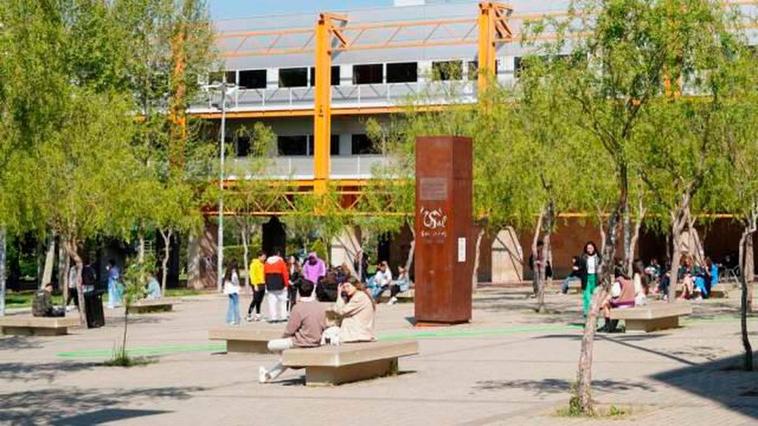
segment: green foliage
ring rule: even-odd
[[[123,303],[127,308],[133,304],[145,298],[146,294],[146,288],[150,275],[154,273],[155,259],[151,259],[149,255],[142,263],[135,259],[129,259],[122,275],[123,293]]]

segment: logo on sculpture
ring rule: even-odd
[[[421,233],[421,237],[444,237],[448,234],[445,229],[448,217],[441,208],[429,209],[422,207],[420,211],[422,219],[422,223],[423,229]]]

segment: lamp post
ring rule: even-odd
[[[234,84],[225,82],[219,83],[214,83],[205,87],[206,90],[220,90],[221,96],[220,108],[221,112],[220,137],[220,150],[219,195],[217,245],[217,288],[219,292],[223,289],[223,274],[224,270],[223,266],[224,258],[224,235],[223,237],[224,228],[223,224],[224,214],[223,194],[225,175],[225,137],[226,115],[226,103],[227,95],[240,88]]]

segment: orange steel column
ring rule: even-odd
[[[491,2],[479,2],[479,7],[480,11],[478,19],[479,34],[478,45],[478,76],[477,80],[478,94],[483,94],[486,90],[492,77],[495,75],[496,69],[495,36],[494,19],[495,5]]]
[[[315,29],[315,79],[314,104],[314,191],[320,195],[325,193],[330,173],[330,152],[331,122],[331,39],[329,29],[329,17],[321,13]]]

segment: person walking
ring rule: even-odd
[[[301,284],[303,277],[302,267],[295,256],[291,254],[288,258],[289,283],[288,292],[288,300],[287,311],[291,312],[294,306],[297,302],[298,290]]]
[[[67,287],[68,289],[67,298],[64,306],[68,311],[68,307],[72,300],[73,300],[76,307],[79,308],[78,294],[77,285],[80,279],[79,274],[78,276],[76,265],[72,264],[69,268],[68,274],[68,278]]]
[[[228,307],[226,317],[226,321],[228,325],[239,325],[240,321],[239,304],[239,291],[240,293],[239,278],[236,263],[232,263],[226,270],[224,278],[223,293],[228,296]]]
[[[266,261],[266,254],[261,251],[258,254],[257,258],[253,259],[249,267],[250,284],[253,291],[253,297],[248,309],[246,320],[248,321],[260,321],[261,317],[261,307],[266,291],[266,285],[264,268],[264,264]],[[253,315],[253,311],[255,311],[254,317]]]
[[[120,276],[120,270],[114,259],[110,259],[107,266],[108,276],[108,303],[107,305],[109,309],[113,309],[121,304],[120,283],[119,284]]]
[[[588,315],[592,297],[597,286],[597,278],[602,262],[601,255],[597,251],[595,243],[589,240],[585,245],[580,261],[580,276],[582,285],[583,297],[583,312],[586,317]]]
[[[289,272],[287,266],[281,256],[280,251],[276,250],[274,255],[267,258],[264,268],[268,307],[269,309],[269,322],[279,322],[287,319],[286,309],[287,307],[287,289],[289,286]]]

